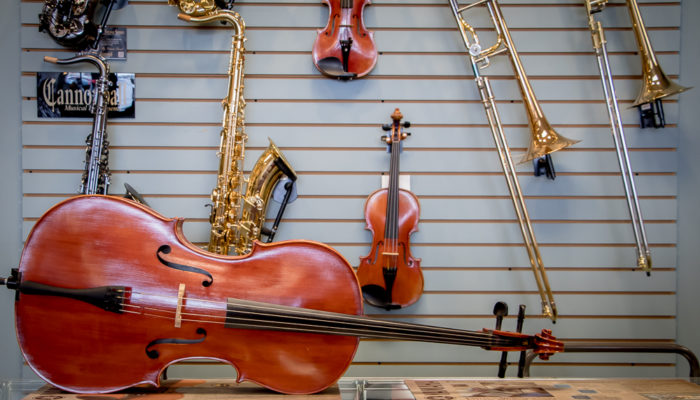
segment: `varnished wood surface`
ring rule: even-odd
[[[354,337],[225,328],[223,324],[226,316],[226,299],[235,298],[352,314],[362,314],[362,300],[353,271],[341,255],[326,246],[306,241],[258,245],[248,256],[226,257],[204,252],[186,241],[181,232],[181,220],[167,219],[131,201],[101,196],[84,196],[70,199],[51,209],[36,225],[27,241],[20,265],[23,282],[30,281],[65,288],[90,288],[104,286],[124,286],[130,290],[123,313],[112,313],[86,303],[61,297],[21,294],[15,306],[17,331],[21,349],[29,365],[44,379],[65,390],[91,393],[117,390],[142,383],[158,384],[159,375],[168,364],[192,358],[207,358],[233,364],[237,368],[239,381],[250,380],[279,391],[294,393],[319,391],[337,380],[345,371],[354,356],[358,340]],[[163,257],[172,262],[204,269],[213,275],[213,284],[203,287],[204,275],[169,268],[158,261],[157,251],[165,244],[173,250]],[[206,329],[206,338],[197,344],[160,344],[153,347],[161,354],[155,360],[146,354],[148,343],[162,338],[201,339],[198,328]],[[177,301],[178,285],[186,284],[181,327],[175,327],[173,315]]]

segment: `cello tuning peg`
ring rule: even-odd
[[[405,128],[409,128],[411,125],[412,124],[408,121],[404,121],[402,125]]]
[[[496,330],[500,330],[503,319],[503,317],[508,315],[508,307],[506,303],[504,302],[499,301],[494,305],[493,314],[496,318]]]
[[[382,125],[382,130],[386,131],[390,131],[392,129],[392,125],[390,124],[386,124]]]

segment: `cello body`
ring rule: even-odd
[[[350,314],[362,314],[362,299],[353,270],[347,261],[330,247],[312,241],[291,241],[268,244],[256,243],[251,253],[244,256],[221,256],[206,252],[188,242],[183,236],[181,219],[167,219],[146,207],[124,199],[97,195],[73,197],[55,206],[39,219],[28,237],[18,270],[22,281],[15,304],[16,330],[21,350],[31,368],[43,379],[64,390],[83,393],[111,392],[143,383],[159,385],[160,374],[170,364],[190,358],[207,358],[232,364],[238,372],[238,381],[249,380],[283,393],[307,393],[320,391],[337,380],[349,366],[358,344],[358,337],[299,332],[280,332],[269,330],[231,329],[222,323],[227,318],[226,300],[232,296],[241,299]],[[118,293],[119,310],[91,303],[71,292],[69,298],[54,294],[58,290],[75,290],[106,287]],[[38,295],[34,283],[50,286],[51,295]],[[172,312],[178,309],[179,324]]]
[[[368,74],[373,68],[377,60],[377,50],[373,38],[374,34],[366,29],[363,20],[363,10],[366,5],[370,4],[370,0],[322,0],[329,8],[329,17],[325,28],[318,31],[312,50],[313,61],[318,70],[328,76],[344,80],[362,77]]]

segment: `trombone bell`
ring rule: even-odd
[[[533,118],[530,118],[530,129],[531,133],[529,146],[527,151],[519,163],[524,163],[541,157],[579,142],[579,140],[572,140],[558,134],[550,125],[546,118],[543,117],[533,121]]]
[[[656,57],[641,15],[637,0],[626,0],[628,10],[642,63],[642,73],[643,83],[639,94],[633,106],[637,107],[646,103],[652,103],[659,99],[679,93],[684,91],[690,89],[679,85],[668,78],[661,68]]]
[[[690,89],[689,87],[684,87],[674,82],[667,77],[659,65],[651,59],[643,59],[644,63],[643,80],[643,85],[633,105],[636,107],[646,103],[650,103],[663,98],[683,92]]]

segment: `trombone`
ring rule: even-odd
[[[579,142],[557,134],[546,119],[530,85],[500,10],[497,0],[480,0],[460,8],[455,0],[449,0],[450,4],[464,43],[469,54],[473,73],[494,139],[521,231],[541,300],[543,315],[556,322],[557,310],[535,236],[517,177],[516,172],[500,119],[489,80],[480,74],[480,69],[486,68],[490,62],[489,57],[506,53],[508,54],[520,89],[528,118],[531,133],[529,149],[520,162],[527,162]],[[495,27],[497,38],[496,44],[483,50],[474,28],[466,22],[462,15],[463,12],[482,4],[487,7]]]
[[[652,264],[651,254],[646,236],[643,218],[641,213],[632,170],[630,164],[625,137],[613,81],[607,50],[607,44],[601,22],[595,20],[594,14],[601,11],[605,6],[608,0],[584,0],[588,17],[592,40],[598,63],[598,67],[600,75],[613,137],[621,173],[622,180],[632,224],[637,250],[637,264],[640,269],[650,275]],[[643,90],[636,102],[651,95],[651,91]],[[653,62],[645,62],[644,65],[651,65]],[[658,71],[663,74],[659,67]],[[644,85],[649,89],[651,86]],[[658,65],[654,60],[653,64]]]
[[[633,105],[639,109],[641,128],[650,127],[658,128],[664,126],[665,122],[662,104],[662,99],[666,97],[691,89],[679,85],[668,78],[660,66],[656,57],[642,19],[637,0],[625,0],[630,16],[633,30],[637,43],[642,64],[642,77],[643,83],[639,93]],[[608,0],[585,0],[589,13],[601,11],[605,6]]]

